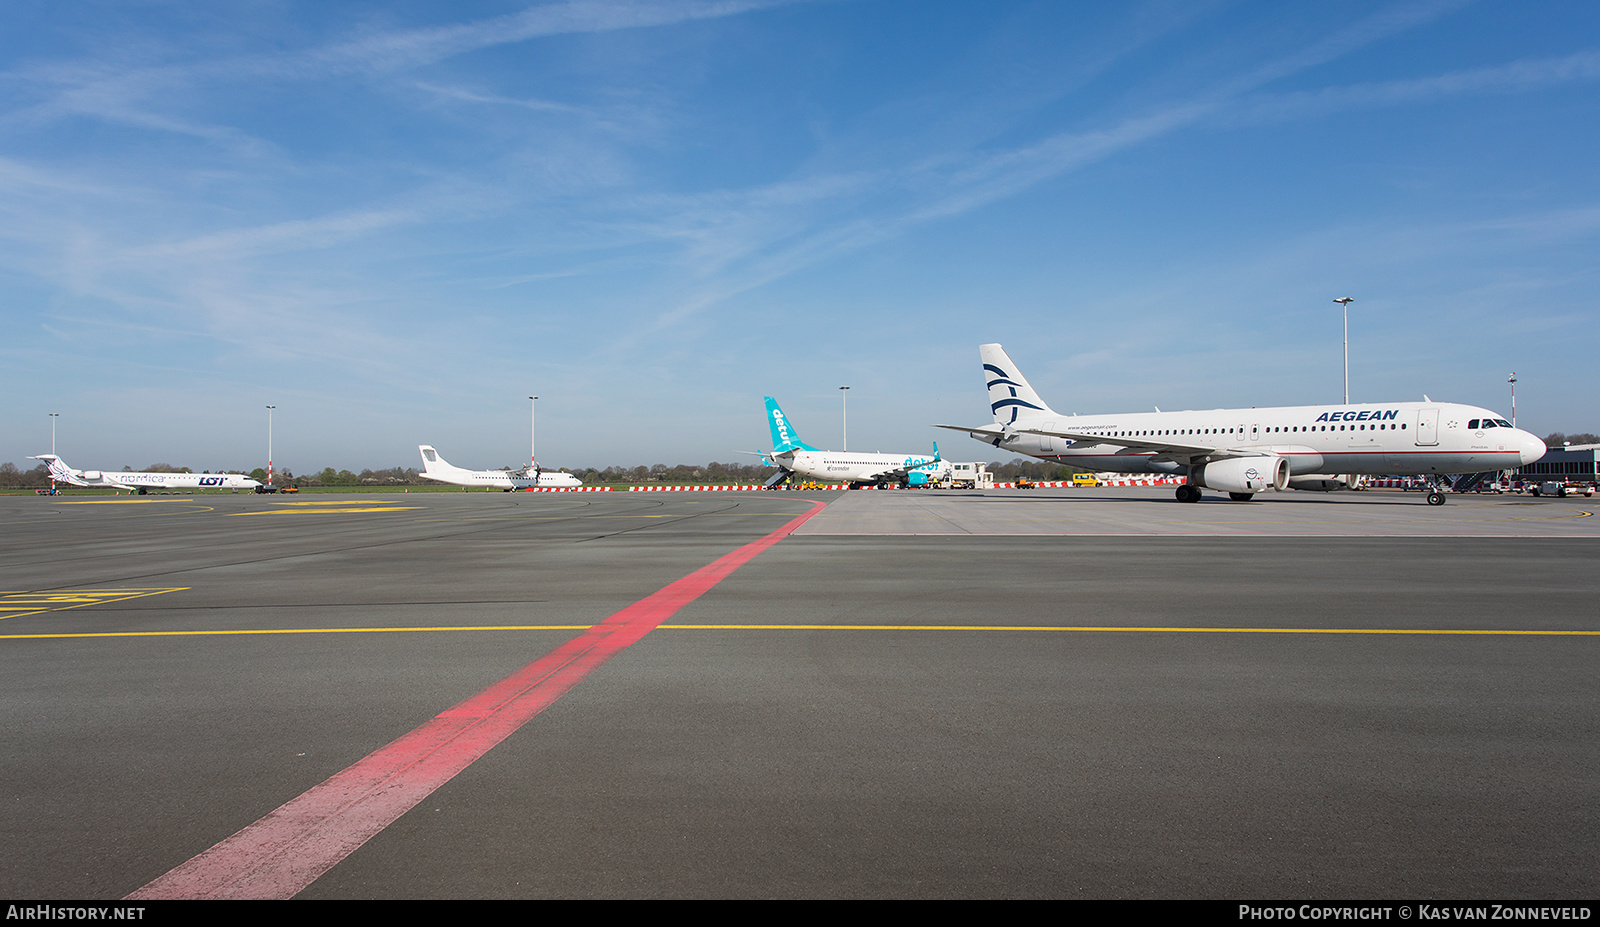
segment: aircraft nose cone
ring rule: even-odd
[[[1531,434],[1524,433],[1520,448],[1521,461],[1525,465],[1535,462],[1544,456],[1548,449],[1544,442]]]

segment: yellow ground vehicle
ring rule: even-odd
[[[1075,473],[1072,477],[1072,483],[1074,487],[1095,487],[1099,485],[1099,481],[1094,475],[1085,473]]]

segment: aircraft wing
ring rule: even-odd
[[[974,435],[984,435],[992,439],[996,446],[1007,437],[1016,433],[1015,429],[1011,429],[1005,426],[994,424],[976,427],[969,427],[940,424],[936,424],[935,427],[964,432]]]
[[[1233,458],[1268,456],[1270,452],[1257,448],[1230,447],[1215,445],[1204,445],[1171,440],[1165,436],[1106,436],[1064,431],[1053,431],[1034,429],[1017,429],[1018,432],[1064,438],[1076,445],[1081,444],[1085,446],[1108,445],[1155,453],[1156,457],[1193,464],[1197,459],[1209,461]]]
[[[935,445],[935,452],[932,458],[913,463],[908,463],[898,467],[889,468],[870,475],[867,479],[882,482],[898,481],[906,477],[912,472],[923,467],[938,463],[942,460]]]
[[[1252,457],[1265,456],[1265,452],[1259,449],[1226,447],[1174,440],[1168,436],[1111,436],[1070,431],[1021,428],[993,425],[971,428],[938,424],[938,427],[991,436],[997,448],[1003,445],[1008,437],[1017,434],[1030,434],[1062,438],[1079,447],[1110,446],[1153,453],[1159,458],[1169,459],[1187,464],[1200,460],[1216,460],[1237,457]]]
[[[1120,437],[1087,434],[1078,432],[1032,429],[1016,429],[1016,432],[1064,438],[1075,444],[1082,442],[1085,446],[1106,445],[1146,451],[1169,452],[1176,456],[1201,456],[1212,455],[1223,449],[1215,445],[1203,445],[1174,441],[1164,436]]]

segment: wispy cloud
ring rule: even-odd
[[[448,87],[426,82],[418,82],[414,85],[419,89],[444,97],[464,102],[508,106],[542,112],[573,114],[586,114],[588,110],[578,106],[546,100],[526,98],[516,98],[492,94],[479,93],[457,87]]]
[[[1467,70],[1422,78],[1357,84],[1293,93],[1252,95],[1239,101],[1227,114],[1227,120],[1234,123],[1295,118],[1312,118],[1337,111],[1430,103],[1450,97],[1472,94],[1509,94],[1536,91],[1567,84],[1600,81],[1600,52],[1590,51],[1563,57],[1529,60],[1500,66]]]
[[[43,100],[13,109],[2,118],[9,121],[41,122],[69,116],[91,117],[129,126],[193,136],[248,151],[265,143],[233,127],[200,123],[163,112],[161,102],[175,93],[216,82],[313,81],[348,75],[391,73],[420,67],[474,51],[554,36],[648,28],[728,17],[808,0],[689,0],[670,4],[645,0],[573,0],[532,6],[515,13],[446,26],[383,31],[314,48],[218,58],[199,56],[188,62],[121,65],[115,62],[71,63],[53,62],[0,74],[0,78],[16,86],[43,88]]]
[[[732,16],[796,2],[792,0],[689,0],[685,2],[665,3],[642,0],[573,0],[563,3],[537,5],[515,13],[464,23],[431,28],[384,32],[296,55],[262,60],[260,67],[279,73],[302,76],[309,70],[319,74],[342,73],[354,70],[377,72],[413,68],[472,51],[544,37],[654,27]]]
[[[1439,0],[1388,8],[1309,46],[1199,90],[1192,98],[1120,119],[1104,127],[1061,132],[1030,145],[1007,149],[945,152],[899,168],[884,168],[850,178],[828,177],[781,185],[782,189],[806,191],[801,201],[814,220],[806,223],[770,187],[746,192],[743,196],[721,191],[702,200],[720,208],[686,210],[693,219],[662,235],[693,240],[684,260],[726,270],[718,280],[697,286],[678,303],[658,315],[657,326],[680,322],[734,295],[771,282],[834,255],[891,240],[920,225],[957,217],[1177,132],[1259,118],[1313,118],[1332,109],[1420,104],[1454,95],[1525,92],[1600,77],[1600,55],[1588,53],[1418,79],[1271,96],[1256,93],[1263,86],[1332,61],[1404,31],[1430,23],[1464,5],[1458,0]],[[885,179],[876,210],[843,218],[820,202],[835,197],[859,207],[859,181],[863,178]]]
[[[406,210],[363,210],[303,220],[296,220],[251,228],[235,229],[174,242],[134,247],[125,250],[123,254],[128,260],[136,262],[159,257],[205,257],[209,259],[222,255],[235,259],[276,252],[323,248],[421,218],[417,212]]]

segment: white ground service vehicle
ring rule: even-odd
[[[942,488],[956,489],[993,488],[994,478],[983,463],[956,463],[952,462],[942,474],[938,485]]]
[[[1547,495],[1561,497],[1579,494],[1586,496],[1594,496],[1594,485],[1575,482],[1547,481],[1532,485],[1530,492],[1535,496]]]

